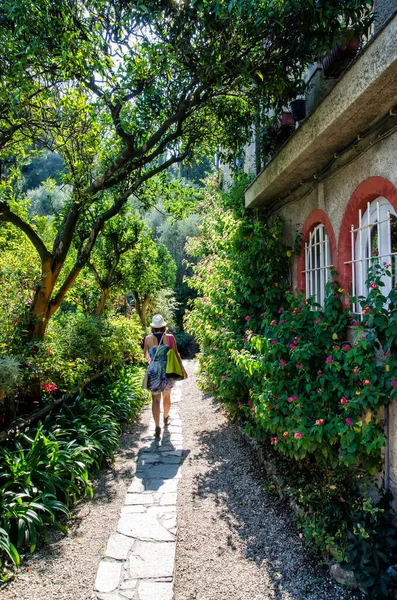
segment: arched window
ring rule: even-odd
[[[382,292],[386,297],[396,283],[397,267],[397,215],[395,210],[387,199],[380,197],[368,204],[364,215],[359,209],[358,222],[358,227],[351,226],[351,241],[352,255],[351,260],[344,264],[352,263],[352,296],[367,296],[369,292],[369,286],[367,282],[369,274],[369,270],[372,265],[390,265],[391,276],[384,275]],[[353,308],[354,313],[361,314],[361,307],[360,303],[354,303]]]
[[[313,298],[316,303],[324,308],[326,293],[326,285],[331,277],[330,270],[332,266],[332,257],[330,241],[325,228],[323,224],[319,224],[310,232],[308,241],[305,245],[305,264],[306,298]]]

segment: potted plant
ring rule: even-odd
[[[303,97],[298,97],[298,98],[291,102],[289,106],[290,108],[291,113],[295,121],[299,122],[304,120],[306,116],[306,101]]]
[[[340,39],[327,55],[322,60],[323,69],[325,77],[336,77],[341,73],[349,61],[356,55],[361,43],[361,39],[362,35],[350,29],[347,29],[343,31]]]

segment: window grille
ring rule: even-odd
[[[313,298],[316,303],[323,307],[326,295],[326,283],[331,279],[330,270],[332,267],[332,260],[330,244],[324,225],[320,224],[310,233],[309,242],[305,244],[305,270],[304,272],[306,280],[306,298]]]
[[[367,204],[367,209],[363,216],[359,210],[359,223],[357,229],[351,224],[351,260],[344,263],[352,265],[352,296],[357,297],[362,296],[366,297],[369,293],[368,272],[371,266],[380,265],[390,265],[391,276],[384,275],[382,292],[386,297],[396,283],[397,275],[397,216],[391,204],[384,198]],[[362,307],[357,301],[352,307],[353,313],[362,315]]]

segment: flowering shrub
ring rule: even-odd
[[[282,225],[278,220],[269,225],[260,214],[244,211],[242,197],[243,183],[239,182],[234,188],[223,194],[212,187],[207,189],[201,217],[201,236],[189,242],[187,251],[198,261],[189,284],[198,294],[187,317],[187,326],[200,344],[200,385],[227,405],[232,415],[244,420],[246,432],[262,441],[274,453],[316,468],[329,481],[342,471],[344,480],[354,482],[365,472],[373,476],[380,468],[384,443],[383,410],[397,394],[397,360],[396,355],[397,325],[397,293],[393,289],[386,299],[382,294],[385,276],[389,276],[388,267],[373,264],[369,277],[369,296],[358,300],[362,307],[362,321],[354,324],[342,298],[344,292],[336,281],[329,284],[324,310],[288,289],[288,260],[295,250],[286,246],[283,240]],[[333,545],[339,560],[351,560],[361,581],[366,581],[373,597],[381,598],[386,583],[381,571],[389,559],[374,558],[365,545],[378,548],[378,513],[363,503],[356,491],[357,502],[352,504],[351,511],[367,515],[352,533],[349,528],[354,515],[333,532],[332,518],[324,523],[325,531],[320,532],[317,526],[319,513],[314,512],[313,522],[307,521],[307,539],[317,539],[316,546],[326,551]],[[367,559],[356,565],[356,557],[365,555],[378,562],[375,573],[366,567]]]

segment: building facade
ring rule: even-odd
[[[291,282],[322,305],[325,297],[325,287],[332,269],[336,270],[342,287],[353,295],[366,295],[368,272],[372,256],[376,253],[381,261],[389,265],[392,275],[385,278],[385,291],[396,285],[397,275],[397,1],[381,0],[375,4],[375,33],[339,78],[327,83],[319,65],[315,65],[310,75],[321,87],[323,99],[309,91],[311,114],[307,117],[246,190],[246,207],[266,209],[270,221],[280,215],[284,222],[288,242],[292,245],[298,232],[302,237],[303,243],[300,255],[293,260],[291,267]],[[386,472],[391,489],[397,494],[397,405],[390,406],[388,445],[386,463],[391,467]],[[361,307],[354,305],[350,309],[360,318]]]

